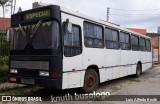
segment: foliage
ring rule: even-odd
[[[14,0],[8,0],[8,4],[6,4],[10,7],[11,15],[15,13],[16,6],[16,2],[18,1]]]
[[[11,15],[15,13],[16,3],[18,1],[14,0],[0,0],[0,7],[2,7],[3,11],[3,19],[5,16],[4,17],[5,11],[8,11],[8,8],[6,7],[10,7],[10,9]]]
[[[11,0],[0,0],[0,6],[2,7],[3,11],[3,18],[5,17],[4,13],[5,15],[5,10],[8,10],[6,9],[9,5],[9,1]]]
[[[0,81],[1,83],[6,82],[7,82],[8,79],[7,76],[3,76],[5,77],[0,77]]]
[[[7,76],[8,72],[8,66],[6,65],[1,65],[0,68],[0,78],[2,78],[6,76]]]
[[[5,56],[3,55],[8,55],[9,51],[9,42],[7,40],[5,35],[0,35],[0,55]]]
[[[3,65],[7,65],[8,63],[8,56],[0,56],[0,66]]]
[[[5,82],[7,82],[7,78],[8,70],[8,66],[6,65],[0,65],[0,83]]]

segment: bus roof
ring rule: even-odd
[[[107,27],[114,28],[112,29],[117,29],[121,31],[127,32],[132,34],[142,36],[140,37],[151,38],[147,36],[141,34],[125,28],[114,24],[112,23],[107,22],[103,20],[101,20],[94,18],[91,17],[75,11],[56,5],[47,5],[49,6],[39,7],[41,8],[32,9],[25,11],[12,15],[12,22],[13,20],[13,19],[16,20],[20,19],[18,18],[19,19],[15,18],[15,19],[13,17],[17,17],[15,16],[23,14],[28,13],[39,10],[42,10],[46,8],[50,8],[50,10],[53,6],[54,7],[58,8],[57,7],[59,8],[60,7],[60,11],[64,13],[78,17],[83,19],[88,20],[95,23],[99,24],[104,25]],[[54,16],[53,14],[52,16]],[[17,21],[14,21],[15,22]]]
[[[105,21],[90,17],[81,13],[75,11],[62,7],[60,7],[61,12],[67,13],[67,14],[75,16],[81,18],[94,22],[95,22],[99,24],[105,25],[105,26],[120,30],[120,31],[129,32],[129,33],[141,36],[141,37],[150,38],[150,37],[143,35],[139,33],[133,31],[117,25],[115,25],[112,23],[107,22]]]

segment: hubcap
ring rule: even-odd
[[[95,79],[93,75],[88,75],[86,78],[86,83],[87,87],[91,87],[94,86],[95,80]]]

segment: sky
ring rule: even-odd
[[[123,27],[129,27],[138,28],[147,29],[148,32],[152,32],[156,33],[157,31],[157,27],[160,26],[160,0],[17,0],[17,3],[16,12],[20,6],[24,12],[24,10],[27,10],[32,8],[32,3],[36,1],[40,1],[47,4],[54,4],[59,5],[65,7],[74,11],[78,11],[83,14],[85,14],[91,17],[103,20],[106,20],[107,14],[107,7],[110,8],[109,13],[109,22],[112,22],[118,24]],[[9,17],[10,12],[6,12],[6,17]],[[0,7],[0,16],[2,16],[2,10]]]

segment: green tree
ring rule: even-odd
[[[9,0],[9,5],[11,9],[11,15],[15,13],[16,5],[16,0]]]
[[[2,7],[3,13],[3,19],[5,16],[5,10],[8,5],[9,7],[9,1],[11,0],[0,0],[0,6]]]
[[[15,13],[16,4],[16,0],[14,0],[13,11],[12,15],[13,14]]]
[[[8,55],[9,51],[9,42],[7,40],[6,35],[0,35],[0,56],[3,55]]]

